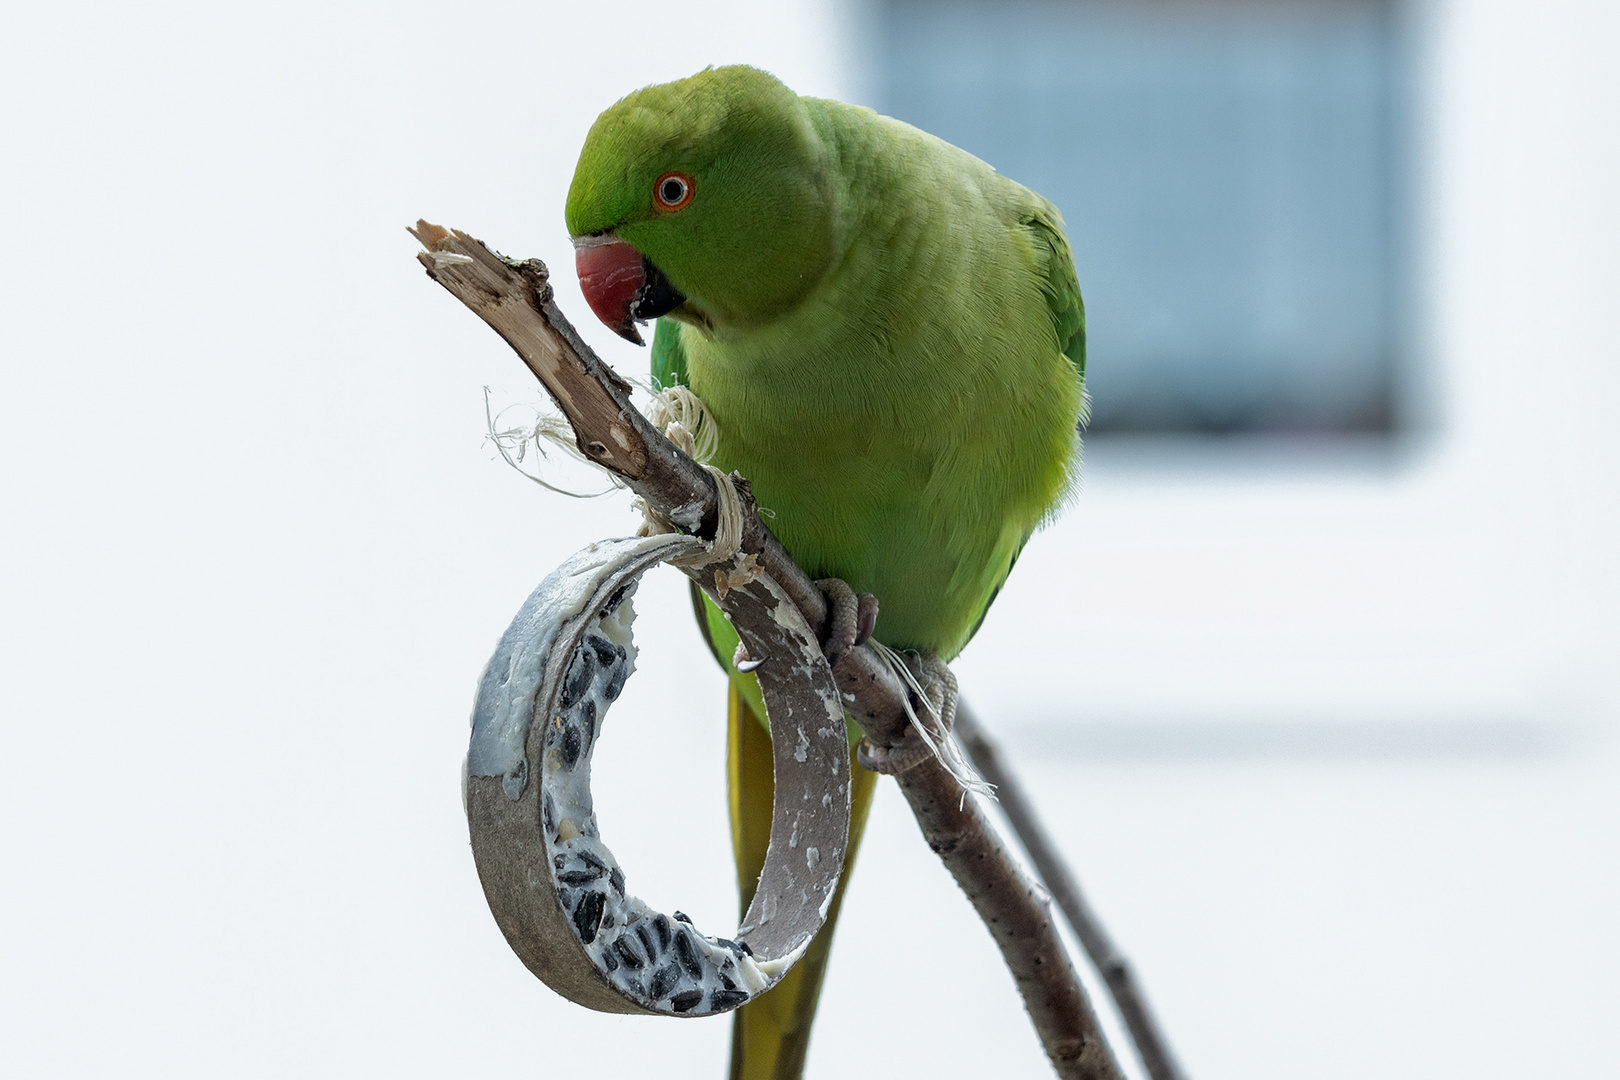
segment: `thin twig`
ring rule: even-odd
[[[629,402],[627,385],[585,345],[554,303],[543,263],[505,261],[469,235],[419,221],[412,231],[426,249],[417,256],[430,275],[495,329],[529,366],[568,419],[586,456],[615,474],[663,516],[694,535],[713,537],[717,519],[717,493],[709,475],[661,434]],[[952,776],[935,760],[904,773],[899,782],[926,837],[980,913],[1002,953],[1053,1067],[1064,1080],[1122,1080],[1119,1067],[1103,1036],[1072,960],[1052,925],[1050,896],[1001,845],[978,799],[964,797]],[[904,688],[870,649],[847,649],[832,671],[852,715],[875,746],[893,746],[905,734],[907,705]],[[745,519],[742,551],[752,554],[814,628],[826,629],[829,608],[820,592],[760,520],[745,482],[740,485]],[[715,586],[698,570],[691,575],[706,589]]]
[[[931,849],[941,858],[994,937],[1058,1076],[1118,1080],[1122,1075],[1052,918],[1051,897],[1042,886],[1025,875],[992,826],[978,796],[964,796],[950,772],[932,757],[895,777]]]
[[[1004,763],[997,748],[965,701],[959,698],[954,730],[977,769],[996,789],[1001,809],[1045,884],[1108,987],[1151,1080],[1186,1080],[1151,1012],[1130,965],[1086,901],[1075,878],[1056,849],[1018,779]]]

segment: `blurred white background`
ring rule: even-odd
[[[468,851],[457,783],[475,677],[526,592],[569,551],[633,527],[623,498],[578,503],[543,493],[501,465],[484,441],[483,385],[501,402],[532,400],[532,383],[504,344],[421,274],[403,226],[424,215],[555,266],[560,299],[610,361],[639,374],[646,357],[591,321],[573,281],[561,206],[579,144],[596,113],[633,87],[736,60],[766,66],[804,94],[859,96],[851,9],[808,1],[776,4],[16,4],[5,10],[0,186],[11,238],[0,266],[0,740],[0,1070],[10,1076],[554,1075],[589,1066],[627,1076],[720,1077],[729,1024],[597,1016],[558,999],[514,960],[486,912]],[[1407,438],[1346,442],[1099,440],[1090,448],[1085,491],[1060,524],[1036,537],[958,673],[1004,741],[1106,920],[1133,959],[1192,1078],[1620,1075],[1620,619],[1617,335],[1620,15],[1608,0],[1439,0],[1421,7],[1419,295],[1429,424]],[[886,785],[853,882],[808,1068],[812,1076],[1042,1076],[1046,1067],[992,945]],[[649,737],[605,742],[597,777],[605,830],[644,896],[712,927],[735,925],[723,805],[722,684],[691,628],[681,581],[667,573],[641,590],[643,664],[613,722]],[[686,770],[686,789],[650,782],[667,759]]]

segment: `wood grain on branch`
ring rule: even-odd
[[[647,421],[629,400],[629,386],[591,351],[556,307],[543,263],[506,261],[469,235],[420,221],[411,231],[426,249],[416,256],[431,276],[501,334],[531,369],[572,425],[582,453],[616,475],[664,517],[695,536],[712,539],[717,522],[717,497],[712,477]],[[999,842],[978,798],[964,795],[948,771],[931,760],[897,778],[923,833],[979,912],[1000,949],[1056,1073],[1067,1080],[1120,1080],[1120,1069],[1101,1032],[1073,962],[1053,927],[1050,897]],[[870,649],[847,650],[832,671],[851,714],[875,746],[892,746],[902,738],[907,724],[905,691],[891,671]],[[829,614],[824,596],[757,517],[744,483],[742,552],[751,555],[824,638]],[[687,570],[702,588],[715,587],[705,570]]]

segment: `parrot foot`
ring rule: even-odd
[[[946,663],[933,653],[922,654],[904,653],[905,666],[913,674],[912,693],[920,697],[923,709],[918,711],[900,742],[890,747],[877,747],[864,737],[856,748],[857,761],[868,770],[887,775],[897,775],[939,755],[936,746],[949,738],[954,723],[958,694],[957,680]],[[928,736],[918,729],[924,724],[933,729]]]
[[[819,579],[814,583],[827,599],[829,631],[822,645],[830,666],[836,666],[845,654],[868,639],[873,631],[878,611],[878,600],[869,593],[856,594],[846,582],[837,578]]]

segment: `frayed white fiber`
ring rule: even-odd
[[[923,704],[932,719],[926,723],[911,706],[910,695],[902,695],[906,713],[914,729],[937,760],[956,781],[963,791],[963,799],[969,791],[994,799],[994,786],[982,778],[967,759],[953,734],[944,727],[944,718],[929,699],[904,659],[896,650],[871,639],[868,643]]]
[[[702,464],[708,464],[718,448],[718,427],[706,405],[688,387],[676,385],[661,390],[649,391],[652,396],[644,412],[650,422],[667,436],[676,446]]]
[[[596,492],[578,492],[552,484],[536,472],[531,472],[522,466],[531,443],[540,459],[547,456],[546,444],[550,443],[554,449],[561,449],[566,455],[599,468],[598,463],[592,461],[580,452],[575,442],[572,428],[564,417],[534,409],[534,422],[522,426],[502,428],[496,427],[503,417],[516,406],[508,406],[497,413],[493,412],[490,400],[490,389],[486,385],[484,392],[486,412],[487,440],[493,444],[507,464],[526,478],[548,490],[574,498],[597,498],[624,486],[609,473],[610,486]]]
[[[739,553],[744,523],[740,496],[729,475],[708,463],[718,448],[718,426],[705,404],[688,387],[676,385],[653,392],[645,413],[648,420],[676,445],[709,473],[715,484],[717,496],[717,525],[715,537],[702,552],[669,561],[676,565],[703,566],[728,562]],[[757,561],[752,555],[744,555],[733,569],[715,569],[716,588],[722,597],[732,588],[748,584],[760,573]],[[649,535],[677,531],[673,524],[641,500],[636,500],[645,520],[640,534]]]
[[[644,411],[649,421],[685,453],[694,458],[713,478],[717,489],[718,521],[716,536],[702,552],[670,561],[681,565],[700,566],[729,562],[739,553],[744,525],[740,496],[728,475],[707,463],[718,448],[718,427],[706,405],[685,386],[675,386],[656,391],[637,383],[651,398]],[[535,408],[532,423],[504,428],[497,426],[513,405],[494,413],[487,385],[484,389],[488,438],[508,465],[539,486],[573,498],[595,498],[626,486],[620,478],[608,472],[610,486],[594,493],[565,489],[522,466],[531,444],[541,458],[547,457],[547,444],[582,462],[601,468],[578,449],[573,428],[564,417]],[[758,562],[746,554],[734,568],[715,570],[716,586],[723,597],[727,589],[747,584],[758,575]],[[637,498],[644,522],[639,534],[645,536],[677,532],[676,526]]]

